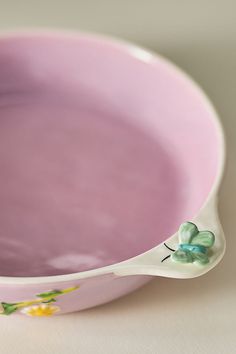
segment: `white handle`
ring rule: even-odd
[[[178,278],[192,278],[204,274],[217,265],[224,255],[225,249],[225,239],[218,215],[217,204],[217,196],[215,195],[211,197],[211,198],[200,212],[197,217],[190,221],[194,223],[200,231],[205,230],[209,231],[215,235],[215,240],[213,245],[210,249],[200,246],[196,246],[197,251],[200,250],[207,253],[207,262],[204,264],[197,261],[197,254],[187,249],[188,250],[181,251],[190,254],[192,261],[185,263],[179,262],[175,260],[174,252],[181,249],[181,247],[194,248],[190,245],[180,246],[179,236],[178,232],[171,237],[162,244],[142,254],[127,261],[121,263],[114,268],[113,273],[119,276],[138,275],[143,275],[160,276]]]

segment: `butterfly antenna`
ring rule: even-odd
[[[165,258],[163,258],[161,262],[163,262],[167,259],[171,257],[171,255],[166,256]]]
[[[175,250],[171,248],[165,243],[164,242],[165,247],[170,250],[170,251],[175,252]]]

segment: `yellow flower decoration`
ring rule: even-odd
[[[49,304],[39,304],[41,305],[36,305],[23,308],[21,311],[23,313],[29,316],[34,317],[44,317],[51,316],[60,311],[60,309],[58,306],[54,306]]]
[[[76,286],[60,290],[56,289],[41,293],[36,295],[35,299],[18,302],[10,303],[4,302],[0,302],[0,315],[10,315],[20,310],[23,313],[29,316],[36,316],[40,317],[45,316],[50,316],[61,310],[58,306],[54,306],[50,303],[54,303],[57,301],[57,297],[67,294],[76,290],[80,287],[77,284]]]

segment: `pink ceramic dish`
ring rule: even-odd
[[[216,113],[203,92],[182,72],[166,60],[138,47],[122,42],[88,34],[42,33],[5,34],[0,40],[0,292],[0,313],[7,315],[22,313],[32,316],[46,316],[80,310],[110,301],[134,290],[150,280],[151,276],[164,276],[178,278],[191,278],[205,273],[217,264],[223,256],[225,243],[216,208],[216,200],[224,163],[224,138]]]

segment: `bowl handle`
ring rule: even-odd
[[[140,275],[160,276],[178,278],[193,278],[204,274],[217,265],[224,255],[225,249],[225,239],[218,215],[217,202],[217,195],[213,195],[192,222],[186,222],[180,226],[179,231],[163,243],[144,253],[119,264],[115,268],[113,272],[117,276]]]

